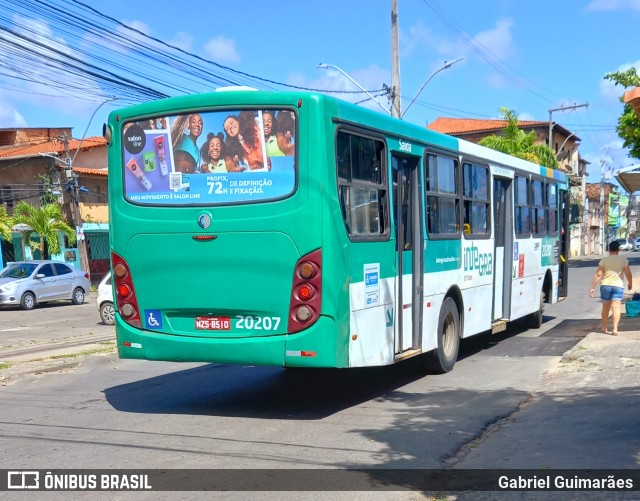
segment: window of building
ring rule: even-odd
[[[388,235],[387,186],[383,163],[385,146],[383,141],[343,131],[340,131],[337,136],[336,160],[338,177],[338,193],[342,214],[347,232],[352,238],[380,238]]]
[[[433,154],[429,154],[425,163],[427,171],[426,180],[427,222],[427,228],[430,235],[450,237],[460,234],[460,222],[459,199],[460,195],[458,169],[458,161],[451,158]]]
[[[464,232],[469,235],[484,236],[489,235],[489,191],[488,187],[489,173],[487,167],[469,163],[463,163],[463,212]]]

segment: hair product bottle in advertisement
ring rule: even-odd
[[[162,176],[166,176],[168,173],[168,167],[166,159],[166,153],[165,146],[166,142],[164,136],[158,136],[154,138],[154,143],[160,169]]]
[[[127,163],[126,165],[128,169],[134,176],[138,181],[148,192],[152,187],[152,183],[148,179],[140,168],[135,158],[133,156]]]
[[[154,152],[147,152],[143,154],[144,170],[146,172],[150,172],[156,169],[156,162],[155,160],[156,156]]]

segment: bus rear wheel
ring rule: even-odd
[[[545,293],[541,291],[540,296],[540,302],[539,309],[535,312],[529,315],[527,319],[528,321],[528,327],[534,329],[538,329],[542,327],[543,321],[543,316],[545,297]]]
[[[460,318],[456,302],[450,297],[445,299],[441,308],[439,317],[437,337],[437,348],[430,352],[422,355],[424,367],[430,372],[439,374],[443,374],[451,371],[456,363],[458,354],[460,339]]]

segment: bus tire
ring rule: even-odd
[[[437,339],[437,348],[423,355],[423,366],[430,372],[439,374],[443,374],[451,371],[456,363],[458,354],[460,339],[460,317],[456,303],[453,298],[449,297],[444,301],[440,311],[438,324]]]
[[[538,329],[542,327],[543,321],[543,316],[545,295],[543,291],[540,294],[540,302],[539,309],[535,312],[529,315],[527,319],[528,327],[532,329]]]

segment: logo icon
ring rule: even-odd
[[[155,309],[146,309],[145,312],[145,319],[146,325],[148,329],[162,329],[162,321],[161,310]]]
[[[8,489],[17,489],[21,490],[26,489],[39,489],[39,471],[8,471],[7,486]]]
[[[199,216],[198,221],[199,226],[204,229],[208,228],[210,226],[211,220],[210,216],[207,214],[203,214]]]

